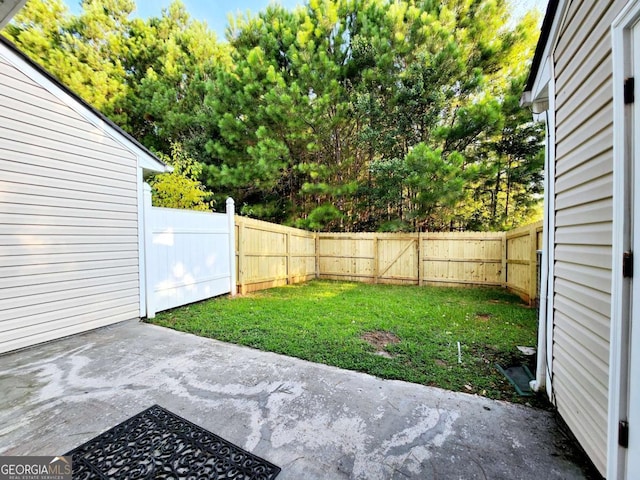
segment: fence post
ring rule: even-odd
[[[529,249],[530,253],[529,260],[529,305],[534,305],[537,295],[537,226],[534,224],[529,227]]]
[[[291,235],[290,231],[287,231],[286,234],[286,280],[287,284],[292,284],[291,260]]]
[[[226,201],[226,213],[228,221],[229,235],[229,245],[230,291],[231,296],[235,296],[237,294],[236,273],[236,255],[235,232],[235,207],[234,200],[229,196]]]
[[[508,287],[508,239],[506,232],[502,232],[502,252],[501,257],[502,261],[501,278],[501,282],[503,289]]]
[[[424,257],[423,250],[423,236],[422,232],[418,232],[418,252],[417,256],[418,262],[418,286],[423,286],[424,282],[423,277],[424,279],[424,264],[423,255]]]
[[[320,243],[319,232],[315,232],[315,278],[318,279],[320,278]]]
[[[143,188],[144,231],[145,271],[140,273],[144,274],[145,286],[146,312],[147,318],[151,319],[155,317],[156,310],[155,307],[155,288],[153,280],[153,276],[151,271],[153,262],[150,257],[153,245],[153,226],[151,221],[152,207],[152,199],[151,188],[149,184],[144,183]]]
[[[242,217],[238,216],[237,218],[238,228],[238,237],[237,242],[238,246],[237,253],[237,266],[238,264],[237,284],[239,288],[239,293],[243,295],[246,293],[245,284],[245,276],[244,272],[245,266],[245,257],[244,253],[245,247],[245,237],[246,239],[245,231],[246,227]]]

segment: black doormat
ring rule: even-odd
[[[243,480],[271,480],[276,478],[282,469],[246,451],[159,406],[155,405],[67,453],[73,457],[73,479],[188,479]]]

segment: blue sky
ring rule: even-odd
[[[224,39],[224,33],[228,22],[227,18],[229,14],[243,13],[249,11],[257,13],[275,0],[237,0],[233,1],[219,0],[182,0],[191,16],[196,19],[206,21],[209,27],[215,31],[220,39]],[[137,10],[135,14],[143,18],[159,15],[162,9],[171,4],[172,0],[136,0]],[[514,7],[514,14],[519,15],[533,7],[538,7],[543,13],[546,8],[547,0],[511,0]],[[276,2],[287,8],[292,8],[305,2],[302,0],[280,0]],[[80,0],[64,0],[75,14],[79,11]]]
[[[305,2],[301,0],[280,0],[276,2],[272,0],[237,0],[233,1],[217,0],[181,0],[192,18],[205,21],[209,27],[217,33],[219,39],[223,39],[225,30],[228,23],[228,14],[244,13],[248,11],[256,13],[264,9],[271,3],[278,3],[287,8],[292,8]],[[162,10],[170,5],[173,0],[135,0],[136,8],[134,15],[144,18],[152,16],[159,16]],[[74,14],[79,11],[80,0],[64,0]]]

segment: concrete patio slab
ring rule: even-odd
[[[278,480],[349,479],[473,479],[566,480],[587,478],[579,466],[579,457],[570,441],[560,434],[551,413],[498,401],[397,381],[392,381],[185,334],[137,322],[127,322],[0,357],[0,455],[58,455],[69,450],[156,403],[283,468]]]

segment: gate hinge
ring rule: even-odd
[[[629,442],[629,425],[627,421],[620,421],[618,428],[618,442],[620,446],[624,448],[628,448]]]
[[[623,252],[623,277],[628,278],[633,277],[633,254],[631,251]]]
[[[634,77],[627,77],[624,82],[624,104],[630,104],[634,103],[635,97],[634,88],[635,84]]]

